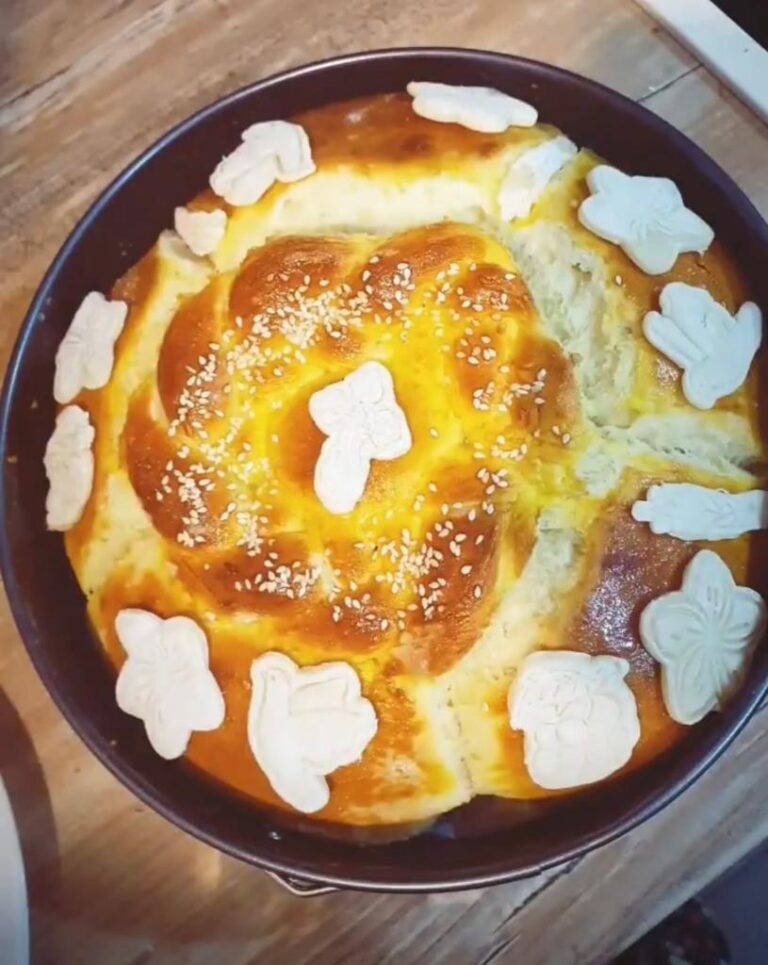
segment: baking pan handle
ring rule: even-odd
[[[321,885],[292,876],[279,874],[275,872],[267,871],[266,874],[290,893],[296,897],[307,898],[316,897],[336,892],[337,888],[330,886]]]

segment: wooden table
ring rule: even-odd
[[[0,613],[0,767],[19,818],[31,893],[34,961],[46,963],[270,963],[340,962],[375,963],[585,963],[605,961],[767,836],[768,714],[760,712],[717,766],[663,813],[613,845],[527,882],[447,897],[377,896],[342,893],[304,901],[291,897],[266,876],[191,839],[139,803],[88,753],[61,718],[32,670],[5,604]],[[31,294],[65,236],[92,200],[125,163],[172,124],[234,88],[288,66],[356,49],[423,43],[495,48],[561,64],[617,88],[676,124],[724,166],[764,213],[768,213],[768,135],[765,127],[629,0],[487,0],[483,2],[359,0],[352,6],[333,0],[87,0],[5,0],[0,9],[0,360],[4,367]]]

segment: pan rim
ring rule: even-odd
[[[706,753],[673,780],[653,789],[645,806],[610,823],[598,833],[589,834],[569,848],[512,869],[470,873],[409,868],[400,881],[365,870],[365,848],[361,848],[360,874],[332,871],[315,864],[310,853],[305,866],[258,855],[165,805],[152,785],[113,748],[90,719],[73,706],[44,649],[39,645],[24,594],[17,580],[11,543],[4,528],[0,542],[0,569],[18,632],[41,680],[68,723],[95,756],[142,801],[193,836],[233,856],[277,874],[305,878],[321,884],[364,891],[413,892],[447,891],[483,887],[528,877],[581,856],[612,841],[639,826],[673,801],[711,766],[739,734],[768,692],[768,672],[751,692],[735,720],[724,724]],[[583,94],[612,102],[629,117],[641,115],[665,143],[673,142],[702,176],[717,184],[725,192],[737,218],[750,223],[768,245],[768,228],[750,201],[721,168],[679,131],[638,103],[601,84],[561,68],[527,58],[469,48],[419,47],[386,49],[347,54],[286,70],[242,87],[194,113],[156,140],[112,180],[85,212],[59,250],[33,298],[20,329],[7,368],[0,403],[0,455],[5,470],[9,430],[15,394],[24,363],[26,349],[42,309],[66,263],[88,229],[114,197],[146,165],[190,129],[250,96],[288,82],[366,62],[423,59],[431,63],[454,61],[473,67],[490,61],[502,67],[524,68],[539,76],[544,75]],[[0,506],[9,509],[5,471],[0,474]],[[306,834],[307,850],[311,852],[311,837]]]

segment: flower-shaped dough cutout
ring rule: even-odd
[[[640,736],[640,728],[634,695],[623,679],[630,669],[627,660],[607,655],[594,656],[572,651],[538,651],[525,658],[510,689],[508,700],[509,718],[512,729],[524,731],[524,754],[526,767],[535,784],[547,789],[563,789],[590,784],[609,776],[627,763]]]
[[[529,104],[492,88],[476,86],[459,86],[440,83],[414,81],[407,84],[407,90],[413,99],[413,111],[426,119],[444,123],[455,123],[469,129],[483,133],[501,133],[511,126],[520,127],[530,127],[536,124],[538,114],[535,108]]]
[[[179,236],[194,254],[203,257],[214,252],[224,237],[228,219],[225,211],[221,210],[207,211],[191,211],[183,207],[176,207],[174,215],[174,227]]]
[[[45,470],[50,485],[46,500],[47,526],[49,530],[64,531],[75,525],[81,516],[92,490],[94,473],[94,458],[92,449],[95,433],[87,412],[73,404],[63,409],[57,417],[54,430],[47,444],[44,457]]]
[[[116,686],[116,701],[121,710],[143,721],[151,746],[164,759],[170,760],[180,757],[185,751],[193,731],[211,731],[221,726],[225,717],[225,706],[221,691],[209,667],[208,643],[205,633],[192,619],[182,616],[163,619],[148,611],[140,609],[125,609],[116,614],[115,627],[119,639],[128,656],[120,671]]]
[[[643,323],[643,331],[649,342],[683,370],[682,388],[686,399],[699,409],[709,409],[720,399],[736,391],[746,380],[752,361],[762,340],[762,317],[759,307],[751,302],[744,303],[734,317],[704,289],[673,281],[664,287],[660,296],[660,312],[648,312]]]
[[[252,662],[251,673],[253,690],[248,719],[248,739],[253,755],[277,794],[295,809],[309,814],[325,807],[331,797],[326,776],[337,769],[357,761],[377,732],[378,723],[374,707],[361,693],[360,681],[354,669],[346,663],[336,662],[301,669],[287,656],[272,651]]]
[[[713,541],[733,539],[746,533],[768,527],[768,493],[760,490],[735,494],[688,483],[664,483],[650,486],[645,499],[636,501],[631,510],[635,520],[648,523],[652,532],[658,535],[665,534],[686,541],[702,540]]]
[[[512,162],[498,192],[502,219],[509,220],[527,217],[553,178],[578,152],[576,145],[567,137],[557,136],[525,152]]]
[[[121,333],[127,316],[128,306],[124,301],[109,301],[101,293],[93,291],[86,295],[74,316],[69,328],[58,348],[55,359],[54,397],[57,402],[66,404],[76,397],[82,389],[100,389],[109,382],[114,364],[114,345]]]
[[[750,588],[737,586],[726,564],[713,551],[701,550],[685,569],[681,590],[665,594],[648,604],[641,615],[640,634],[644,647],[662,666],[662,687],[665,704],[671,717],[683,725],[693,725],[711,711],[720,708],[742,683],[755,647],[766,630],[766,605],[760,595]]]
[[[303,179],[315,171],[309,140],[305,130],[300,125],[279,120],[257,123],[248,128],[241,134],[242,142],[235,150],[220,161],[210,178],[210,185],[214,192],[233,206],[243,206],[256,203],[276,181],[288,183]]]
[[[406,417],[395,397],[393,379],[387,368],[379,362],[367,362],[339,382],[327,386],[311,395],[309,406],[310,415],[320,430],[329,437],[324,441],[315,469],[314,485],[317,496],[328,510],[335,514],[344,514],[352,511],[363,495],[373,459],[392,460],[406,454],[412,446],[412,438]]]
[[[646,274],[657,275],[671,270],[679,254],[686,252],[704,252],[712,242],[714,233],[708,224],[686,207],[677,186],[669,178],[630,176],[610,166],[598,165],[587,175],[587,183],[592,193],[578,208],[578,218],[584,226],[598,236],[620,246],[631,260]]]

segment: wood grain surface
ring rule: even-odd
[[[768,835],[768,814],[762,794],[768,769],[768,711],[759,713],[726,756],[678,801],[632,834],[579,861],[523,883],[445,897],[383,896],[340,893],[308,900],[294,899],[268,877],[193,840],[141,805],[87,752],[58,714],[32,669],[4,602],[0,611],[0,767],[18,816],[31,893],[34,962],[100,965],[286,963],[515,963],[556,965],[602,963]],[[551,61],[606,83],[660,113],[706,149],[741,185],[764,214],[768,212],[768,134],[765,127],[629,0],[484,0],[480,4],[449,0],[359,0],[353,5],[324,0],[2,0],[0,15],[0,364],[4,367],[32,292],[68,231],[113,175],[165,129],[226,92],[285,67],[351,50],[414,44],[486,47]]]

